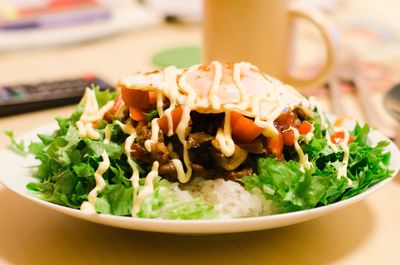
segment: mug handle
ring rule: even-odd
[[[319,85],[327,80],[333,68],[335,61],[335,47],[334,43],[335,29],[324,16],[320,14],[317,10],[309,9],[302,8],[296,5],[291,5],[289,8],[289,19],[292,21],[299,19],[307,21],[316,27],[321,35],[326,49],[326,55],[325,64],[322,68],[319,73],[312,77],[308,79],[303,79],[292,76],[288,72],[285,79],[288,83],[300,89]],[[288,66],[287,69],[291,69]]]

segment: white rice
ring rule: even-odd
[[[264,199],[259,190],[255,190],[251,192],[247,191],[238,183],[233,181],[221,179],[211,180],[207,180],[200,178],[195,178],[188,184],[182,185],[181,189],[176,185],[174,185],[173,189],[180,198],[185,199],[190,199],[190,197],[201,197],[208,203],[215,206],[214,207],[221,219],[225,219],[256,216],[269,214],[271,211],[271,202]]]

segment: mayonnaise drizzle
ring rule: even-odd
[[[130,178],[130,179],[132,186],[132,216],[135,216],[133,206],[134,208],[134,203],[136,199],[139,189],[139,178],[140,178],[139,174],[139,170],[135,162],[132,158],[131,151],[131,147],[136,137],[136,131],[133,131],[129,137],[125,140],[125,146],[124,144],[125,153],[127,156],[127,161],[132,170],[132,174]]]
[[[222,154],[223,154],[227,157],[228,157],[232,156],[235,150],[235,144],[231,136],[231,110],[230,112],[229,110],[225,112],[225,118],[224,125],[223,129],[219,128],[215,137],[219,145]]]
[[[167,119],[168,125],[168,131],[167,135],[172,136],[174,132],[173,131],[173,122],[171,113],[175,108],[179,94],[179,89],[176,81],[178,76],[177,69],[174,65],[169,67],[165,68],[163,76],[164,80],[161,86],[163,90],[163,91],[167,91],[168,95],[169,93],[170,106],[164,113]],[[157,101],[157,107],[162,109],[161,104],[163,104],[164,103],[160,100]],[[159,115],[160,117],[161,115],[158,109]]]
[[[188,75],[197,70],[199,66],[196,65],[191,67],[185,72],[181,76],[179,80],[179,85],[183,92],[187,93],[186,103],[183,107],[182,117],[177,127],[176,132],[180,141],[183,146],[183,157],[185,165],[187,170],[184,178],[182,178],[181,182],[184,183],[188,182],[190,179],[192,174],[192,170],[187,145],[186,134],[186,130],[189,125],[190,117],[190,113],[192,109],[195,102],[197,96],[195,92],[187,81]]]
[[[126,124],[124,124],[117,120],[116,122],[115,120],[115,124],[117,124],[125,134],[132,134],[135,130],[130,121],[129,119]]]
[[[197,71],[202,71],[198,64],[186,69],[178,69],[174,66],[166,67],[164,71],[129,77],[120,81],[119,85],[123,87],[146,90],[155,89],[157,94],[157,108],[159,115],[163,115],[167,118],[168,128],[168,136],[174,135],[172,113],[177,106],[182,107],[182,116],[175,132],[183,146],[183,161],[186,168],[186,173],[182,163],[178,158],[172,160],[178,175],[179,181],[184,183],[190,180],[192,170],[188,152],[186,136],[192,110],[203,110],[209,106],[214,113],[225,112],[225,125],[217,131],[216,138],[223,154],[228,157],[234,153],[235,146],[231,137],[230,116],[230,111],[236,111],[254,119],[256,124],[265,129],[263,133],[266,137],[278,134],[278,130],[274,126],[274,121],[284,110],[298,106],[308,107],[309,103],[301,94],[273,78],[260,73],[257,67],[245,62],[234,64],[232,74],[233,81],[238,93],[239,99],[222,103],[219,92],[219,88],[224,81],[224,66],[218,62],[212,62],[214,76],[206,98],[200,97],[188,82],[188,77]],[[249,73],[265,83],[262,88],[258,87],[254,92],[258,92],[250,97],[248,88],[243,85],[242,77]],[[152,122],[152,137],[145,142],[145,148],[150,152],[152,143],[157,141],[158,122]],[[164,96],[169,99],[170,105],[165,111],[163,107],[163,100]],[[304,164],[308,165],[305,159]]]
[[[160,128],[159,127],[158,122],[158,118],[156,118],[152,120],[151,125],[151,131],[152,131],[151,135],[151,139],[146,140],[144,144],[145,147],[148,152],[151,152],[152,144],[154,144],[158,142],[158,136]]]
[[[152,167],[152,169],[147,175],[145,179],[145,183],[144,186],[140,191],[135,199],[133,203],[132,212],[132,216],[136,216],[140,209],[140,207],[145,198],[153,193],[154,189],[154,180],[158,175],[158,171],[159,163],[155,160]]]
[[[78,133],[81,138],[88,138],[93,140],[97,140],[100,138],[100,134],[96,131],[95,131],[93,127],[93,123],[102,119],[105,113],[111,109],[114,103],[110,101],[100,109],[99,108],[94,90],[90,89],[91,88],[86,88],[85,93],[82,99],[84,106],[83,112],[80,118],[76,123],[76,127],[78,128]]]
[[[307,169],[311,167],[311,163],[308,160],[308,155],[304,153],[300,146],[298,142],[299,137],[299,133],[297,129],[292,127],[289,128],[293,131],[295,139],[294,146],[297,153],[299,157],[299,161],[300,165]]]
[[[110,125],[106,125],[105,129],[104,130],[105,137],[104,138],[103,143],[105,144],[109,144],[111,139],[112,133]]]
[[[249,102],[248,96],[244,87],[241,81],[241,68],[243,67],[250,68],[250,64],[248,63],[241,62],[241,63],[234,64],[233,71],[233,79],[237,88],[238,88],[240,96],[240,101],[238,105],[238,108],[243,109],[247,109]]]
[[[104,150],[101,156],[103,160],[99,165],[95,173],[94,178],[95,176],[96,186],[89,192],[88,197],[88,201],[83,203],[81,206],[81,210],[87,213],[96,213],[95,206],[94,208],[97,198],[98,192],[99,192],[104,188],[106,184],[105,181],[102,176],[108,169],[110,165],[110,161],[108,156],[106,152]]]
[[[221,82],[222,78],[222,64],[219,62],[215,61],[211,63],[214,67],[214,76],[211,87],[209,91],[209,102],[211,103],[211,107],[214,109],[218,109],[222,106],[221,105],[218,95],[218,88]]]
[[[97,101],[96,94],[95,96],[95,91],[89,88],[86,88],[85,93],[82,100],[85,105],[84,104],[84,109],[82,114],[80,118],[80,122],[81,121],[86,124],[86,123],[93,122],[97,121],[103,118],[104,114],[113,107],[114,102],[110,101],[106,104],[100,109],[99,108]]]
[[[136,130],[135,129],[132,125],[129,119],[126,124],[121,123],[120,121],[116,121],[115,124],[119,125],[122,131],[127,134],[131,134],[126,138],[124,145],[124,150],[127,157],[127,161],[132,170],[132,174],[130,178],[130,179],[132,186],[132,216],[136,216],[135,215],[133,211],[133,206],[137,196],[139,189],[139,171],[138,167],[135,162],[132,158],[131,151],[131,147],[135,140],[137,136]]]
[[[351,185],[353,184],[352,180],[347,177],[347,171],[349,159],[349,150],[348,143],[350,135],[348,130],[345,129],[344,132],[344,139],[339,144],[344,153],[343,160],[342,159],[343,165],[343,166],[338,169],[337,179],[338,178],[340,178],[345,177],[347,180],[349,185]]]
[[[85,124],[80,120],[76,122],[76,126],[78,129],[78,134],[80,138],[88,138],[92,140],[97,140],[100,138],[100,134],[93,128],[93,124],[90,122]]]

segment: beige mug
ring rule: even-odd
[[[316,11],[299,6],[290,5],[286,0],[204,0],[203,27],[203,62],[208,63],[214,60],[228,62],[247,61],[256,65],[264,72],[298,88],[304,88],[320,84],[328,78],[334,63],[334,48],[330,29],[325,18]],[[320,33],[326,48],[326,56],[325,63],[319,73],[309,79],[300,79],[290,74],[290,60],[291,50],[293,21],[298,19],[306,20],[316,27]]]

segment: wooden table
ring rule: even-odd
[[[292,226],[264,231],[238,234],[211,236],[179,236],[129,231],[95,224],[83,221],[43,208],[12,193],[0,185],[0,264],[109,264],[183,264],[319,264],[400,264],[400,258],[400,180],[396,179],[380,191],[361,202],[325,217]],[[43,50],[27,51],[5,54],[0,54],[0,83],[4,81],[26,81],[71,76],[89,71],[94,72],[113,82],[120,77],[141,69],[151,69],[150,57],[159,49],[176,45],[200,43],[200,32],[198,26],[163,25],[159,27],[116,36],[110,39],[77,45]],[[37,126],[50,122],[54,116],[67,116],[74,108],[70,106],[0,119],[0,130],[12,129],[18,136]],[[6,138],[0,134],[0,148],[7,144]],[[1,171],[8,166],[0,163]]]

